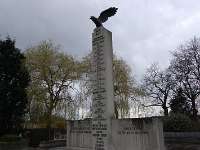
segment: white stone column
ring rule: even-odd
[[[92,36],[92,50],[93,48],[92,55],[92,69],[93,91],[93,98],[92,96],[93,104],[93,108],[92,106],[93,112],[92,126],[93,144],[93,150],[112,150],[111,127],[111,119],[113,118],[114,114],[114,105],[113,100],[114,96],[113,87],[113,68],[112,70],[113,65],[112,60],[113,60],[112,37],[112,33],[103,27],[99,27],[99,28],[94,29]]]

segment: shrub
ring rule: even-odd
[[[12,142],[16,142],[21,140],[21,137],[20,137],[16,135],[5,135],[1,137],[0,138],[0,142],[10,142],[8,143]]]
[[[178,132],[189,131],[193,131],[197,129],[194,129],[192,120],[187,116],[183,114],[172,114],[169,116],[164,118],[164,131]]]

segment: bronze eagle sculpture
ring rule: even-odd
[[[119,8],[113,7],[111,7],[101,12],[99,17],[97,18],[93,16],[90,17],[91,20],[95,23],[96,27],[99,27],[103,25],[101,24],[105,22],[109,19],[108,18],[115,15],[118,9]]]

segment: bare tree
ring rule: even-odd
[[[186,95],[190,102],[192,107],[192,113],[194,120],[197,116],[197,111],[198,113],[196,106],[196,101],[200,93],[200,39],[199,39],[195,37],[193,39],[183,45],[180,46],[173,54],[174,57],[172,61],[171,60],[170,69],[171,71],[174,75],[177,81],[182,88],[183,89],[183,93]]]
[[[172,90],[174,86],[174,81],[173,83],[172,77],[170,73],[167,68],[165,71],[161,71],[158,66],[157,64],[152,64],[147,70],[147,71],[144,77],[143,88],[146,93],[146,95],[150,97],[151,103],[151,104],[147,106],[157,106],[162,107],[162,108],[164,111],[164,115],[167,116],[168,114],[168,104]]]

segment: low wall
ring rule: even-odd
[[[67,121],[67,141],[66,146],[71,149],[74,148],[82,148],[91,149],[92,147],[92,130],[91,125],[92,123],[90,119],[86,119],[88,120],[71,121]]]
[[[48,141],[50,138],[50,140],[54,140],[55,136],[55,132],[56,133],[58,132],[63,134],[64,136],[66,132],[66,129],[60,128],[51,128],[50,132],[49,129],[45,128],[36,128],[34,129],[27,129],[25,130],[26,136],[26,137],[28,140],[28,145],[32,147],[38,147],[41,141]]]
[[[200,138],[200,132],[164,132],[164,137],[167,138]]]
[[[114,150],[164,150],[164,143],[163,134],[162,121],[158,118],[139,118],[135,119],[114,119],[111,121],[112,131],[111,129],[112,137],[112,141],[114,148]],[[68,121],[67,124],[67,149],[70,150],[92,150],[92,139],[93,141],[92,134],[92,120],[88,119],[87,120],[75,121]]]

